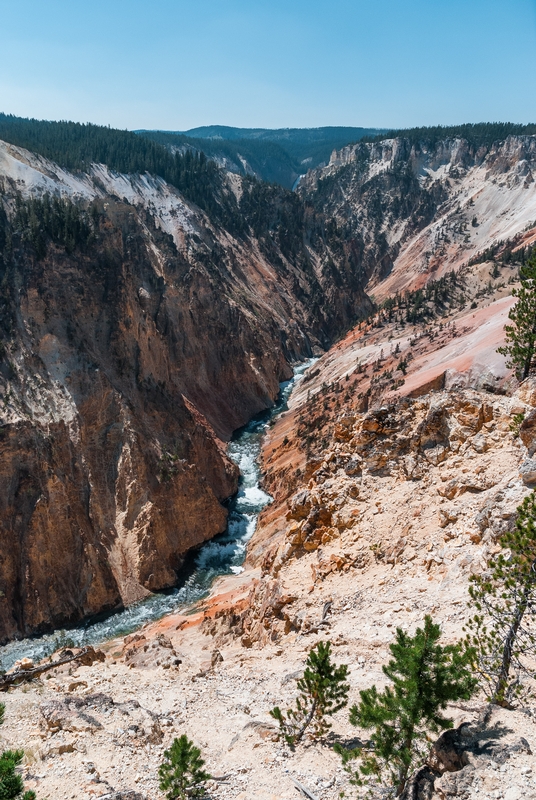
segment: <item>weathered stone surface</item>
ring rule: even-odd
[[[514,396],[522,402],[533,407],[536,407],[536,378],[530,377],[523,382],[518,388]]]
[[[168,638],[162,635],[158,636],[152,642],[147,642],[144,636],[139,634],[134,637],[125,637],[123,653],[125,662],[130,668],[149,668],[160,667],[164,669],[178,669],[182,661],[181,656],[175,650],[172,644]]]
[[[532,458],[526,458],[520,466],[519,472],[524,484],[530,487],[536,486],[536,459]]]
[[[439,779],[435,781],[435,790],[439,796],[443,800],[450,797],[455,797],[466,798],[470,796],[471,790],[476,776],[475,767],[470,764],[455,772],[445,772]]]
[[[466,763],[463,757],[464,748],[459,729],[445,730],[436,741],[432,747],[428,759],[428,765],[436,772],[442,774],[445,772],[455,772],[461,770]]]
[[[290,501],[290,510],[287,516],[288,519],[292,519],[297,521],[306,519],[308,516],[314,504],[314,498],[311,497],[310,493],[305,490],[296,494]]]
[[[536,450],[536,409],[533,409],[524,419],[519,428],[519,437],[527,449],[529,458],[532,458]]]
[[[76,703],[72,703],[67,700],[63,701],[59,700],[42,704],[40,710],[42,717],[42,727],[49,732],[54,733],[61,730],[70,732],[91,731],[95,731],[102,727],[101,723],[90,714],[80,709]]]
[[[424,766],[413,774],[410,778],[401,796],[401,800],[431,800],[434,795],[434,787],[436,776],[432,770],[428,766]]]

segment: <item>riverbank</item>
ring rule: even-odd
[[[280,384],[280,395],[275,406],[258,415],[234,435],[228,447],[228,455],[240,469],[239,493],[230,501],[227,530],[188,555],[179,575],[179,585],[171,591],[153,594],[141,601],[97,621],[89,621],[72,629],[56,631],[39,637],[14,641],[0,648],[0,664],[3,669],[10,669],[17,660],[27,657],[39,662],[66,643],[72,646],[99,645],[118,636],[125,636],[154,621],[194,605],[209,593],[214,582],[220,576],[241,572],[247,544],[254,532],[259,514],[272,499],[260,487],[260,454],[263,438],[270,424],[284,409],[296,383],[315,359],[310,359],[295,367],[293,378]]]

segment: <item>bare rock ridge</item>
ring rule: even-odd
[[[150,591],[173,585],[185,552],[225,529],[227,512],[222,502],[237,490],[237,469],[226,457],[222,439],[276,399],[280,381],[292,375],[290,363],[327,344],[370,304],[349,264],[318,236],[298,248],[287,231],[288,256],[274,243],[260,241],[252,231],[237,239],[158,177],[120,175],[99,164],[76,175],[23,149],[0,143],[0,233],[2,281],[0,476],[1,563],[0,640],[35,633],[140,599]],[[89,233],[80,244],[67,241],[58,222]],[[240,180],[227,189],[241,194]],[[338,296],[334,288],[334,284],[347,289]],[[57,207],[47,196],[63,201]]]

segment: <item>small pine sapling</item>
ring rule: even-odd
[[[519,438],[521,426],[526,415],[522,412],[513,415],[512,420],[509,426],[510,430],[513,434],[514,439]]]
[[[21,776],[15,771],[21,763],[25,753],[21,750],[9,751],[3,751],[0,755],[0,800],[35,800],[36,796],[33,791],[24,791],[23,782]],[[0,725],[4,722],[5,708],[4,704],[0,704]]]
[[[277,721],[285,741],[292,747],[301,741],[306,731],[310,728],[309,735],[316,739],[324,735],[332,725],[326,720],[347,705],[349,686],[346,682],[348,670],[347,664],[338,666],[331,662],[331,642],[321,642],[309,652],[303,677],[296,682],[300,695],[296,700],[296,707],[283,712],[277,706],[269,712]]]
[[[175,738],[169,750],[164,751],[164,761],[159,769],[160,789],[166,793],[167,800],[186,800],[193,797],[201,797],[205,795],[204,783],[211,778],[210,774],[203,769],[205,762],[202,758],[200,749],[183,734],[179,739]]]
[[[536,494],[534,490],[518,508],[515,529],[502,535],[500,543],[505,550],[488,561],[487,570],[481,575],[473,576],[469,590],[471,597],[470,607],[476,607],[477,612],[467,624],[466,644],[473,654],[473,666],[487,690],[488,701],[504,707],[510,707],[514,699],[530,692],[530,685],[525,682],[527,678],[536,678],[534,671],[534,662],[536,655],[536,624],[534,611],[536,607]]]
[[[477,684],[469,669],[470,656],[460,644],[441,646],[437,644],[441,634],[440,625],[434,624],[430,616],[426,616],[424,629],[418,628],[413,637],[398,628],[396,632],[396,641],[389,646],[393,657],[382,670],[392,683],[380,693],[375,686],[360,692],[361,701],[350,709],[350,724],[371,732],[367,745],[349,751],[339,745],[335,747],[351,777],[351,783],[360,787],[370,786],[371,782],[383,784],[390,795],[397,797],[402,794],[412,771],[426,755],[428,734],[452,727],[452,721],[440,714],[450,701],[470,698]],[[352,769],[351,760],[360,758],[357,770]]]

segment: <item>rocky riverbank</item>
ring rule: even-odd
[[[338,757],[325,745],[304,745],[294,754],[276,740],[270,708],[292,702],[295,684],[309,649],[320,640],[331,640],[336,661],[350,665],[351,702],[356,701],[360,689],[385,680],[381,670],[397,625],[412,632],[428,612],[441,623],[446,641],[457,640],[468,613],[468,579],[498,547],[496,538],[512,522],[516,506],[529,489],[520,470],[534,444],[530,422],[516,439],[510,429],[513,415],[525,411],[529,422],[536,414],[536,386],[529,382],[510,397],[469,389],[428,394],[385,409],[367,412],[343,427],[308,480],[307,489],[292,496],[276,551],[239,575],[220,580],[210,597],[187,615],[171,615],[124,639],[107,642],[105,663],[86,667],[63,667],[39,684],[16,688],[6,696],[7,720],[2,732],[6,743],[25,747],[27,785],[60,800],[73,797],[121,797],[117,792],[134,791],[147,800],[158,799],[157,768],[172,737],[184,732],[201,746],[215,780],[210,786],[211,798],[290,800],[296,795],[293,777],[323,800],[333,800],[349,787]],[[465,754],[454,773],[438,768],[434,797],[501,798],[513,800],[536,791],[530,751],[536,741],[536,725],[530,706],[511,712],[496,710],[485,728],[477,724],[485,706],[481,696],[448,710],[456,725],[470,723],[456,748]],[[355,734],[343,711],[334,720],[333,737],[348,742]]]

